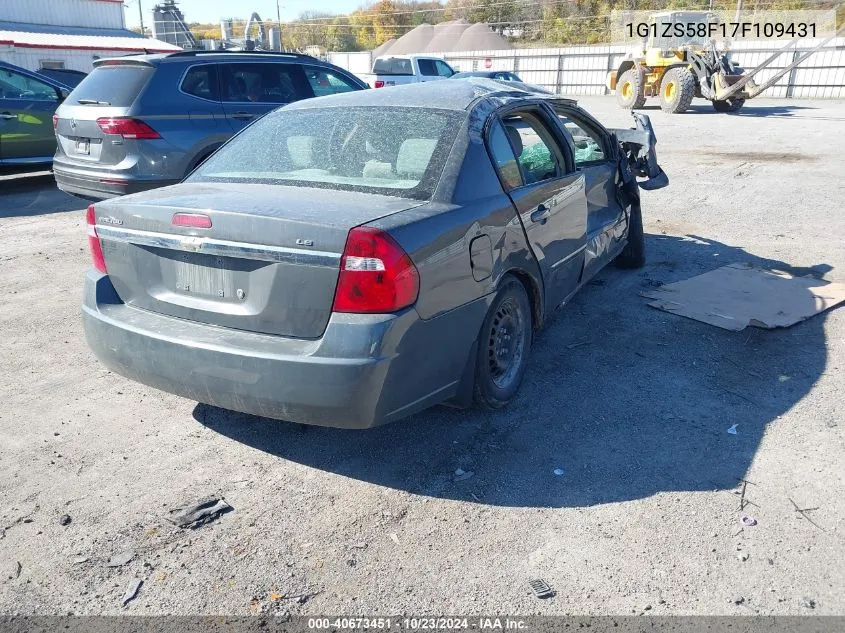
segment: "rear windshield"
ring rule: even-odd
[[[101,66],[96,68],[80,82],[65,102],[72,105],[98,105],[120,107],[127,107],[131,105],[151,77],[154,69],[150,65],[121,64]]]
[[[411,60],[406,58],[390,58],[386,59],[377,59],[374,64],[373,70],[373,74],[384,75],[398,75],[402,76],[413,75],[413,70]]]
[[[460,124],[466,113],[426,108],[359,107],[279,110],[264,117],[235,137],[202,165],[188,180],[192,182],[224,182],[277,184],[368,192],[419,199],[429,199],[433,194]]]

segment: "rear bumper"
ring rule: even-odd
[[[413,308],[394,315],[361,315],[333,314],[322,338],[314,340],[297,339],[221,328],[140,310],[121,303],[108,277],[91,270],[86,277],[83,307],[84,329],[89,346],[108,369],[144,384],[214,406],[297,423],[348,428],[367,428],[396,420],[455,396],[466,381],[466,372],[473,359],[474,342],[487,308],[484,298],[439,317],[423,322]]]
[[[87,199],[98,200],[121,196],[175,184],[178,180],[142,179],[132,176],[108,173],[86,173],[76,170],[69,170],[54,162],[53,169],[58,188],[70,194]]]

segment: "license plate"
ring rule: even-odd
[[[229,298],[235,294],[233,274],[224,258],[204,254],[188,253],[177,253],[169,272],[173,275],[175,289],[181,293],[211,298]]]
[[[79,154],[90,155],[90,139],[76,139],[76,152]]]

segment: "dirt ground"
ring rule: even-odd
[[[640,271],[605,270],[537,338],[522,393],[512,407],[497,413],[436,408],[400,423],[366,432],[308,428],[219,410],[145,387],[103,370],[84,343],[79,308],[83,272],[89,264],[82,204],[56,191],[49,177],[0,181],[0,402],[0,612],[30,614],[325,614],[845,614],[845,419],[845,309],[833,310],[785,330],[730,332],[650,308],[638,292],[735,262],[749,262],[845,282],[845,103],[816,101],[755,101],[737,115],[716,114],[704,103],[682,116],[649,109],[658,135],[660,160],[672,182],[667,189],[643,195],[649,264]],[[235,510],[197,530],[177,530],[164,519],[169,509],[210,496],[223,496]],[[607,125],[628,125],[629,117],[605,97],[581,101]],[[557,593],[544,601],[533,596],[527,582],[542,577]],[[120,598],[134,577],[144,581],[136,599],[123,608]],[[130,551],[127,565],[107,567],[109,557]],[[455,482],[456,468],[474,474]],[[744,514],[757,519],[754,527],[741,524]]]

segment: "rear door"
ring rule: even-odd
[[[55,152],[56,142],[53,128],[52,117],[60,101],[60,96],[56,88],[52,85],[11,69],[0,68],[0,161],[17,163],[34,162],[49,162]]]
[[[622,238],[626,224],[626,214],[618,198],[619,178],[617,161],[609,135],[602,127],[576,108],[563,104],[555,104],[554,109],[563,130],[572,139],[576,169],[584,174],[587,205],[587,248],[586,265],[588,269],[601,268],[609,257],[615,254],[615,247]]]
[[[323,67],[307,65],[303,67],[308,81],[315,96],[324,96],[363,89],[353,79],[339,72]]]
[[[233,131],[237,132],[250,123],[268,112],[285,104],[315,96],[301,64],[255,62],[220,64],[221,97],[226,118]]]
[[[423,82],[441,79],[436,63],[437,60],[426,58],[415,58],[415,62],[417,69],[417,74],[420,82]]]
[[[503,185],[508,192],[518,212],[527,237],[542,272],[546,298],[546,307],[551,310],[566,299],[578,286],[583,263],[587,216],[587,207],[584,189],[584,174],[575,171],[570,149],[556,130],[556,126],[545,109],[539,106],[504,111],[488,128],[487,137],[488,147],[499,172]]]

